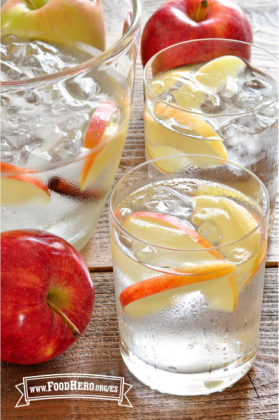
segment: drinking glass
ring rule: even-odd
[[[110,195],[110,225],[116,300],[120,338],[120,351],[126,366],[141,382],[164,393],[180,395],[198,395],[221,391],[233,384],[248,372],[255,360],[259,338],[259,328],[261,312],[269,211],[269,198],[265,187],[255,175],[238,165],[220,158],[198,155],[175,155],[148,161],[131,170],[118,181]]]
[[[81,42],[64,48],[59,44],[48,45],[42,40],[28,39],[7,35],[2,38],[2,52],[1,113],[2,132],[1,141],[1,183],[2,231],[29,228],[45,230],[62,237],[80,250],[89,239],[97,223],[111,188],[122,154],[130,118],[137,50],[139,41],[141,8],[139,0],[103,0],[102,4],[106,35],[106,48],[103,52]],[[18,63],[18,54],[24,55]],[[62,62],[66,65],[61,69]]]
[[[210,155],[230,160],[245,167],[259,177],[265,185],[270,195],[270,230],[273,223],[278,181],[278,86],[277,82],[278,60],[274,55],[258,47],[241,41],[218,39],[198,39],[171,46],[153,56],[144,69],[146,155],[148,159],[179,153],[189,153]]]

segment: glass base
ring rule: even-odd
[[[120,339],[120,351],[124,362],[131,373],[144,384],[157,391],[164,393],[183,396],[206,395],[216,392],[220,392],[231,386],[245,375],[251,368],[256,357],[257,345],[254,350],[250,355],[249,359],[241,363],[239,359],[225,368],[227,369],[220,369],[209,372],[194,374],[185,374],[175,373],[158,369],[144,362],[128,350],[124,343]],[[240,358],[243,360],[243,356]]]

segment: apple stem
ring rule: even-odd
[[[74,337],[78,338],[81,334],[79,330],[69,319],[60,309],[51,302],[48,300],[47,299],[47,303],[51,309],[58,313],[62,320],[70,329]]]
[[[31,1],[33,0],[26,0],[27,4],[28,2],[30,6],[35,10],[37,10],[37,9],[33,2]]]
[[[207,7],[208,5],[208,0],[202,0],[197,10],[195,19],[197,23],[198,22],[200,21],[199,18],[200,13],[202,9]]]

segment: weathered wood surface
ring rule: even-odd
[[[2,420],[26,419],[55,420],[67,419],[72,420],[94,419],[99,420],[135,419],[144,420],[172,419],[191,420],[274,420],[278,418],[277,406],[278,402],[277,393],[278,384],[277,380],[278,308],[278,272],[276,268],[266,269],[263,305],[260,332],[260,345],[255,363],[247,375],[231,388],[221,393],[216,393],[209,396],[189,397],[177,397],[153,391],[135,379],[126,368],[121,358],[118,345],[119,340],[114,292],[113,273],[91,273],[96,289],[96,298],[94,312],[89,325],[84,334],[76,344],[65,353],[54,360],[43,364],[31,366],[19,366],[2,363]],[[133,386],[127,395],[134,407],[130,408],[118,406],[116,401],[86,400],[79,399],[40,401],[31,402],[28,407],[14,408],[20,396],[14,385],[21,383],[23,377],[35,375],[57,374],[59,373],[87,373],[125,377],[125,382]]]

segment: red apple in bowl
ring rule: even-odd
[[[158,52],[172,45],[186,41],[209,38],[216,38],[231,39],[251,43],[253,39],[250,25],[246,17],[240,7],[230,0],[168,0],[150,17],[143,31],[141,43],[141,55],[143,67],[145,66],[148,60]],[[211,43],[207,48],[197,44],[188,45],[171,51],[159,56],[153,73],[188,64],[200,62],[215,58],[221,55],[237,55],[243,58],[249,59],[249,47],[236,43],[234,50],[225,43],[217,44]],[[201,47],[203,51],[201,55]]]
[[[40,39],[50,42],[57,42],[62,44],[66,44],[79,42],[93,46],[101,50],[105,50],[105,30],[103,17],[101,0],[90,1],[88,0],[9,0],[1,7],[1,36],[12,35]]]
[[[94,287],[88,268],[79,253],[68,243],[64,240],[47,232],[31,230],[8,231],[1,234],[1,360],[5,362],[28,365],[44,362],[58,356],[71,346],[84,331],[90,319],[93,310],[95,294]]]

